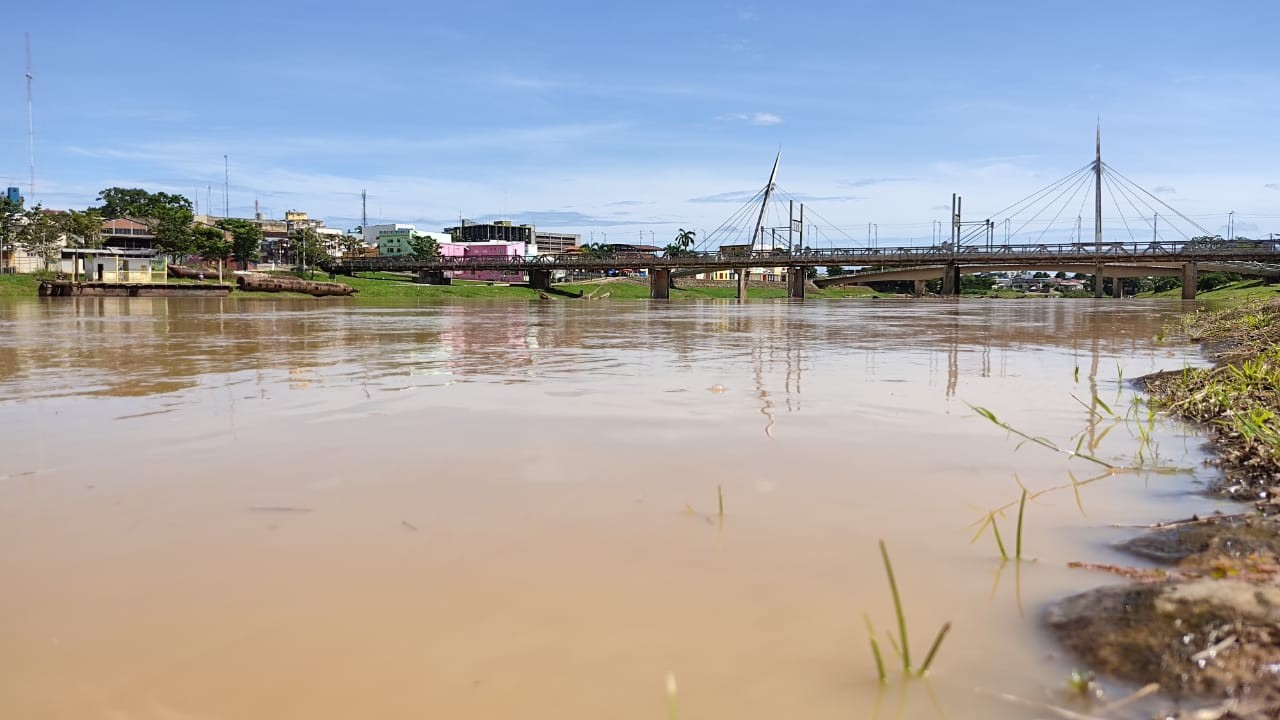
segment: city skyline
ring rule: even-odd
[[[298,208],[341,228],[359,224],[361,188],[368,188],[370,222],[407,222],[434,229],[466,219],[510,219],[547,229],[630,240],[652,231],[660,246],[677,227],[714,228],[765,182],[773,155],[783,150],[779,185],[808,203],[854,243],[873,222],[882,241],[929,238],[955,191],[978,218],[1091,161],[1094,123],[1101,116],[1106,161],[1213,231],[1224,233],[1231,210],[1239,234],[1280,232],[1280,145],[1275,136],[1277,61],[1266,50],[1280,10],[1262,2],[1234,2],[1229,12],[1207,7],[1129,7],[1087,2],[1066,12],[1005,2],[967,8],[937,3],[790,6],[648,4],[641,8],[605,8],[555,2],[534,8],[498,3],[421,7],[376,3],[345,9],[224,3],[215,14],[145,2],[126,7],[75,7],[75,22],[45,11],[16,7],[4,33],[0,83],[11,100],[0,108],[0,182],[27,188],[27,125],[22,32],[31,31],[34,60],[37,201],[48,207],[84,207],[104,187],[119,185],[177,192],[220,214],[225,154],[229,158],[231,215],[251,216],[256,198],[270,216]],[[1222,50],[1205,49],[1206,37],[1221,41]]]

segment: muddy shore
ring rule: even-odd
[[[1155,569],[1112,567],[1092,568],[1125,576],[1130,582],[1096,589],[1064,599],[1048,609],[1046,623],[1061,643],[1095,673],[1134,684],[1156,683],[1176,707],[1157,711],[1161,717],[1206,719],[1229,718],[1280,718],[1280,521],[1275,493],[1280,492],[1280,302],[1271,301],[1189,316],[1177,331],[1203,346],[1215,365],[1209,368],[1185,368],[1154,374],[1138,381],[1161,410],[1204,425],[1221,477],[1207,492],[1241,501],[1240,513],[1190,518],[1161,524],[1120,546],[1131,554],[1161,564]],[[1150,706],[1133,714],[1109,717],[1151,716]]]

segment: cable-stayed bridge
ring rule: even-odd
[[[1095,296],[1102,297],[1105,278],[1113,278],[1112,289],[1118,297],[1123,277],[1181,276],[1184,298],[1194,298],[1198,273],[1220,271],[1280,279],[1280,241],[1219,237],[1102,161],[1100,130],[1094,161],[979,221],[963,219],[962,198],[953,195],[950,237],[928,246],[860,246],[844,232],[850,246],[817,248],[805,239],[820,226],[805,219],[825,219],[777,186],[777,158],[768,182],[717,228],[690,247],[661,255],[618,248],[592,248],[590,252],[551,256],[469,256],[417,260],[410,256],[338,260],[332,270],[346,274],[367,271],[414,271],[426,282],[447,282],[448,272],[493,270],[527,273],[531,286],[548,289],[557,271],[602,272],[617,269],[645,269],[650,277],[651,298],[667,298],[673,277],[729,269],[737,277],[739,299],[745,299],[749,276],[763,268],[784,268],[789,297],[803,297],[808,267],[852,267],[861,271],[814,280],[818,286],[885,281],[914,281],[917,294],[923,294],[924,281],[941,278],[943,295],[959,295],[961,274],[1013,270],[1056,271],[1093,275]],[[1111,215],[1119,219],[1123,230],[1104,237],[1104,198],[1111,201]],[[998,224],[1003,229],[1004,241],[996,242]]]

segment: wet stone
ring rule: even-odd
[[[1252,583],[1229,580],[1198,579],[1189,581],[1103,587],[1067,598],[1051,606],[1045,619],[1060,642],[1096,672],[1134,683],[1158,682],[1165,693],[1178,698],[1211,696],[1235,698],[1259,706],[1280,707],[1280,587],[1269,583]]]
[[[1280,521],[1258,517],[1236,518],[1207,518],[1199,522],[1153,530],[1120,544],[1119,548],[1137,556],[1163,563],[1174,564],[1196,555],[1224,556],[1232,558],[1241,558],[1252,555],[1280,556]]]

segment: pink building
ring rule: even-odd
[[[491,241],[485,242],[439,243],[441,255],[445,257],[482,257],[505,256],[524,256],[530,253],[526,243],[514,242]],[[496,271],[451,271],[447,274],[453,279],[495,282],[527,282],[525,273]]]

